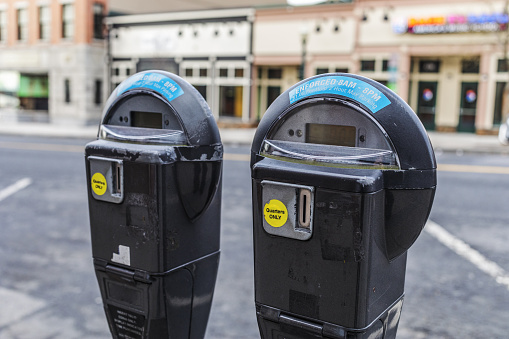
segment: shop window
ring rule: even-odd
[[[462,73],[467,74],[478,74],[480,65],[479,64],[479,59],[463,59],[462,62]]]
[[[75,23],[74,6],[73,4],[63,4],[62,7],[62,38],[67,39],[72,39],[74,36]]]
[[[225,78],[228,77],[228,69],[226,68],[221,68],[219,71],[219,77]]]
[[[327,68],[316,68],[316,75],[325,74],[323,73],[328,73],[329,71],[329,69]]]
[[[383,60],[382,61],[382,70],[383,72],[387,72],[389,69],[389,60],[385,59]]]
[[[97,105],[101,105],[102,103],[102,80],[95,80],[94,93],[94,103]]]
[[[348,68],[335,68],[335,72],[338,73],[348,73]]]
[[[199,71],[199,76],[203,78],[207,77],[208,75],[208,69],[206,68],[200,68]]]
[[[436,60],[423,60],[419,62],[419,72],[422,73],[439,73],[440,69],[440,61]]]
[[[0,10],[0,43],[5,42],[7,39],[7,14],[5,10]]]
[[[70,81],[69,79],[65,79],[64,82],[64,99],[65,103],[70,103],[71,101],[71,86]]]
[[[207,100],[207,96],[206,94],[207,90],[207,86],[203,85],[194,85],[194,86],[202,96],[205,100]]]
[[[375,71],[375,60],[361,60],[361,71]]]
[[[193,69],[191,68],[186,68],[185,71],[185,76],[188,77],[192,77],[193,75]]]
[[[509,68],[509,59],[499,59],[498,62],[497,68],[497,72],[508,72]]]
[[[243,78],[244,76],[244,69],[242,68],[236,68],[234,73],[236,78]]]
[[[50,36],[50,30],[51,24],[50,15],[50,10],[49,6],[42,6],[40,7],[39,8],[39,39],[45,41],[49,40]]]
[[[219,108],[221,117],[231,117],[240,118],[242,117],[243,99],[243,86],[220,86],[220,106]]]
[[[103,4],[95,3],[93,6],[93,33],[94,39],[104,39],[103,29],[104,11],[104,6]]]
[[[26,8],[21,8],[17,10],[17,40],[20,41],[26,41],[28,37],[28,12]]]
[[[272,103],[281,93],[281,87],[279,86],[268,86],[267,89],[267,107],[269,107]]]
[[[507,82],[497,82],[496,85],[496,91],[494,112],[493,119],[493,125],[500,125],[502,122],[503,113],[504,99],[504,93]]]
[[[282,79],[282,68],[269,68],[268,71],[268,79]]]

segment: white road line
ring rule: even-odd
[[[23,178],[16,182],[10,186],[1,190],[0,191],[0,201],[1,201],[14,194],[30,185],[33,181],[29,178]]]
[[[443,228],[443,227],[432,221],[429,221],[424,229],[431,235],[444,245],[462,257],[469,261],[480,270],[492,277],[499,284],[505,286],[509,291],[509,274],[504,269],[494,262],[491,261],[485,257],[466,243],[453,235]]]

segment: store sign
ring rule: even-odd
[[[402,34],[406,33],[413,34],[429,34],[452,33],[494,32],[506,30],[509,19],[509,15],[502,13],[496,13],[494,14],[468,15],[454,15],[444,16],[422,17],[399,18],[393,21],[393,31],[398,34]]]

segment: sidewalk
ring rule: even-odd
[[[466,133],[451,133],[429,132],[430,139],[436,152],[474,153],[503,154],[509,155],[509,146],[500,145],[497,136],[481,135]],[[45,123],[17,123],[4,123],[0,124],[0,135],[34,136],[51,137],[82,138],[91,140],[96,139],[98,126],[70,126],[56,125]],[[220,131],[222,142],[227,145],[251,145],[252,140],[255,132],[255,128],[221,128]]]

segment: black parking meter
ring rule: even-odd
[[[216,123],[206,102],[192,86],[176,75],[159,71],[149,71],[136,74],[119,85],[110,96],[103,113],[98,139],[86,146],[86,163],[93,260],[106,314],[113,338],[203,338],[210,310],[217,272],[219,256],[221,190],[221,176],[223,149]]]
[[[302,339],[307,338],[395,338],[403,300],[407,250],[415,241],[425,224],[432,205],[436,184],[436,163],[429,139],[422,125],[410,107],[394,93],[379,83],[357,75],[336,73],[321,75],[300,82],[278,97],[263,116],[253,141],[251,159],[253,197],[255,292],[257,319],[262,338]]]

